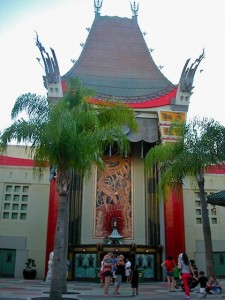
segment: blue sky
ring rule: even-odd
[[[138,22],[142,32],[146,32],[145,39],[148,47],[153,48],[152,57],[157,65],[163,65],[162,73],[174,84],[178,84],[184,64],[190,57],[192,63],[202,52],[205,47],[205,56],[195,77],[193,94],[191,98],[188,115],[189,118],[199,115],[215,119],[225,126],[224,108],[225,98],[224,92],[225,78],[224,74],[225,66],[225,41],[224,37],[225,21],[225,13],[224,0],[209,1],[203,0],[191,0],[187,1],[177,0],[139,0]],[[94,17],[94,11],[93,0],[0,0],[0,77],[1,85],[0,132],[11,123],[10,113],[17,97],[24,93],[31,92],[42,95],[46,95],[46,91],[43,85],[42,77],[44,73],[43,69],[38,63],[36,57],[40,57],[38,49],[35,45],[35,31],[37,31],[41,42],[47,51],[50,52],[50,47],[55,50],[62,76],[72,67],[71,59],[78,59],[82,49],[79,43],[84,43],[88,33],[85,27],[91,27]],[[101,15],[117,16],[131,18],[130,0],[103,0]],[[203,70],[200,74],[199,70]]]

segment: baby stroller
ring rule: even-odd
[[[189,288],[190,290],[194,288],[198,285],[198,280],[195,279],[192,273],[191,276],[189,283]],[[196,265],[195,266],[195,262],[194,260],[190,260],[190,262],[194,271],[194,274],[197,279],[198,277],[198,269]],[[182,290],[184,290],[184,287],[182,282],[181,285]]]
[[[194,288],[198,285],[198,280],[196,280],[191,274],[191,277],[189,283],[189,290],[193,289]],[[184,285],[181,279],[180,284],[181,288],[184,292]],[[195,276],[197,277],[198,276],[195,272]]]

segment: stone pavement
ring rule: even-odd
[[[184,299],[184,294],[182,290],[177,290],[173,293],[168,291],[166,282],[155,282],[139,283],[139,295],[133,297],[130,284],[126,283],[122,283],[120,290],[120,294],[115,296],[113,295],[114,287],[115,286],[111,285],[109,291],[110,296],[106,298],[103,295],[103,289],[101,288],[99,283],[90,282],[70,281],[68,284],[68,293],[63,295],[63,300],[69,300],[74,299],[85,300],[112,299],[119,300],[124,299],[147,300],[147,299],[158,300],[174,299],[175,300]],[[0,299],[9,300],[9,299],[20,300],[47,300],[49,294],[50,284],[40,280],[34,280],[12,279],[0,278]],[[191,299],[200,299],[199,286],[191,291]],[[225,298],[225,293],[218,295],[207,295],[206,299],[215,300],[219,298]],[[220,280],[224,293],[225,291],[225,280]]]

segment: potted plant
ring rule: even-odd
[[[30,258],[28,258],[26,264],[25,262],[26,267],[23,271],[23,275],[24,279],[35,279],[36,277],[36,273],[37,275],[35,260]]]

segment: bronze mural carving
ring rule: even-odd
[[[126,238],[133,238],[133,227],[132,218],[133,212],[131,184],[131,157],[124,158],[117,156],[113,156],[111,157],[105,157],[106,169],[102,172],[98,170],[97,173],[96,204],[95,238],[107,238],[113,230],[113,221],[116,217],[117,223],[117,227],[119,234]]]

